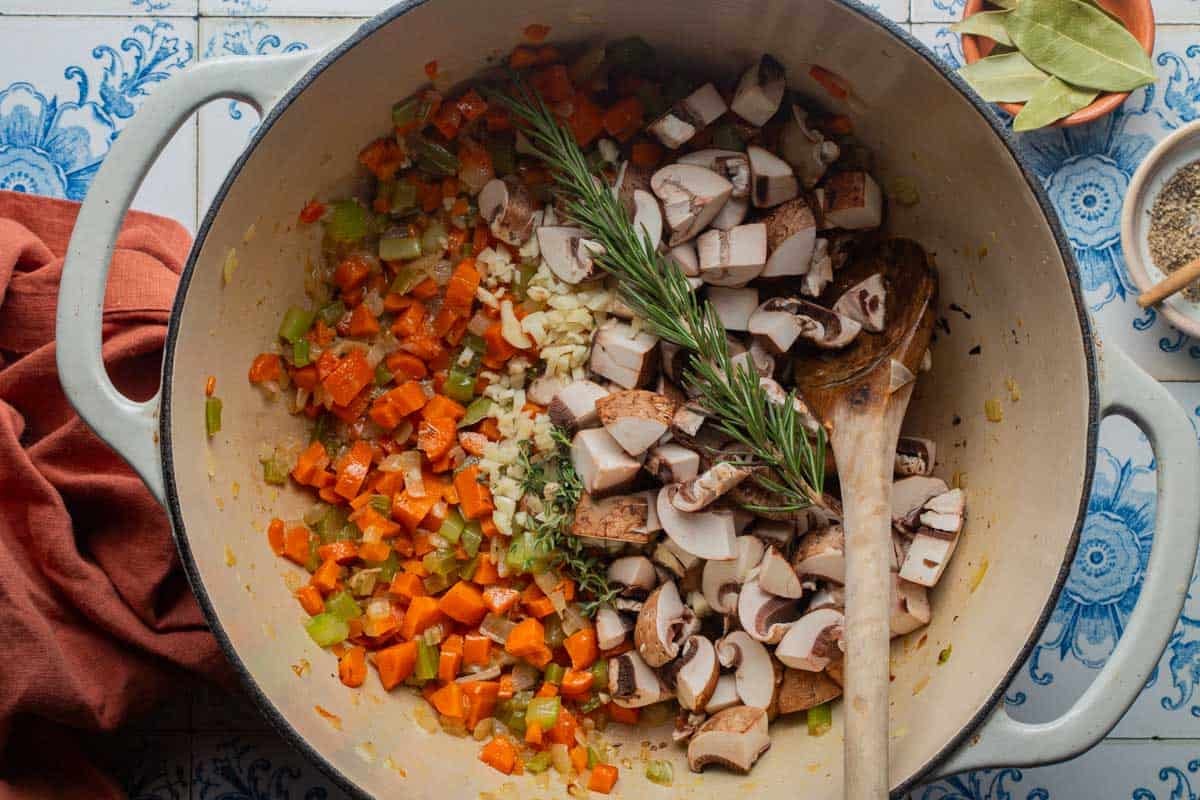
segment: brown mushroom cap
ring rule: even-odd
[[[709,764],[716,764],[745,775],[757,760],[770,746],[767,714],[764,709],[745,706],[735,706],[716,713],[701,726],[689,742],[688,751],[688,764],[691,771],[700,772]]]
[[[784,714],[805,711],[839,697],[842,693],[841,686],[824,672],[815,672],[786,668],[778,695],[778,712]]]
[[[684,637],[684,632],[690,625],[693,614],[682,602],[676,584],[672,581],[667,581],[654,590],[649,596],[639,614],[634,636],[636,650],[649,667],[660,667],[677,657]]]

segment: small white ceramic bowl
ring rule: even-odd
[[[1157,144],[1145,158],[1134,174],[1124,200],[1122,216],[1122,247],[1126,264],[1132,279],[1141,292],[1145,291],[1165,278],[1166,274],[1155,265],[1149,251],[1148,238],[1151,210],[1162,188],[1179,169],[1200,158],[1200,120],[1182,127]],[[1200,303],[1188,300],[1181,292],[1163,301],[1158,307],[1169,323],[1190,336],[1200,337]]]

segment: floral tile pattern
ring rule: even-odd
[[[146,97],[192,60],[237,55],[266,55],[332,44],[390,2],[374,0],[0,0],[0,186],[80,200],[118,134]],[[1200,437],[1200,342],[1192,342],[1135,305],[1119,247],[1120,202],[1134,169],[1154,142],[1200,115],[1200,0],[1153,0],[1161,24],[1159,31],[1155,60],[1161,79],[1156,86],[1136,92],[1120,113],[1087,128],[1049,131],[1021,137],[1021,146],[1060,214],[1080,265],[1087,303],[1106,340],[1118,343],[1162,380],[1191,415]],[[1049,720],[1066,710],[1092,679],[1119,639],[1139,594],[1154,533],[1154,457],[1144,436],[1123,418],[1102,425],[1096,481],[1076,562],[1043,638],[1008,691],[1008,712],[1026,721]],[[1200,796],[1200,579],[1193,578],[1187,605],[1154,675],[1110,740],[1067,764],[1037,768],[981,770],[930,783],[910,793],[911,800],[1041,800],[1062,799],[1198,800]],[[340,800],[344,796],[314,767],[275,736],[245,696],[200,684],[186,687],[178,700],[112,736],[97,737],[95,749],[136,800]],[[210,103],[170,143],[138,195],[137,205],[180,218],[192,228],[257,123],[256,113],[243,103]],[[883,13],[907,27],[947,63],[962,64],[962,46],[947,24],[961,16],[964,0],[868,0]],[[20,47],[38,37],[54,39],[54,48]]]

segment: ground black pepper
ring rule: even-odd
[[[1165,273],[1171,273],[1200,256],[1200,159],[1190,163],[1174,174],[1164,186],[1155,201],[1150,214],[1149,248],[1154,264]],[[1196,281],[1183,290],[1183,295],[1193,302],[1200,302],[1200,281]]]

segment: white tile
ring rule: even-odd
[[[393,5],[395,0],[199,0],[200,14],[204,16],[281,16],[310,17],[370,17]]]
[[[964,61],[959,35],[950,31],[946,23],[913,23],[912,30],[914,37],[931,49],[942,61],[951,66],[961,66]]]
[[[913,22],[953,22],[961,18],[965,7],[965,0],[911,0],[911,17]]]
[[[1200,8],[1194,0],[1152,0],[1152,4],[1158,25],[1177,23],[1196,23],[1200,18]]]
[[[360,21],[351,19],[231,18],[201,18],[199,57],[204,60],[235,55],[269,55],[331,44],[345,37],[359,25]],[[205,213],[229,170],[247,143],[258,122],[258,114],[251,106],[240,102],[225,100],[211,103],[201,109],[199,116],[199,211],[201,216]]]
[[[190,19],[67,18],[0,17],[0,74],[5,75],[5,84],[0,84],[0,188],[19,188],[36,193],[82,200],[94,174],[120,132],[149,94],[157,90],[195,56],[196,22]],[[194,121],[187,121],[160,156],[135,199],[135,207],[172,217],[195,229],[196,142]],[[53,42],[53,46],[29,48],[32,41]]]
[[[1193,741],[1106,741],[1076,759],[1052,766],[1019,769],[1007,768],[969,772],[920,787],[910,793],[909,800],[1120,800],[1194,800],[1200,791],[1200,759],[1196,758],[1200,742]]]
[[[43,0],[0,0],[0,14],[25,14],[42,16],[101,15],[121,15],[194,16],[198,10],[198,0],[54,0],[50,3]]]

